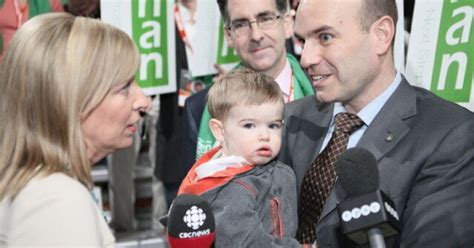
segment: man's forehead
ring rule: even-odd
[[[295,33],[303,37],[308,34],[307,32],[313,32],[320,29],[329,29],[327,27],[338,28],[345,23],[354,23],[354,21],[357,17],[359,7],[357,1],[351,0],[305,0],[307,1],[302,1],[297,10],[295,20]]]
[[[305,37],[307,31],[315,26],[317,21],[318,21],[313,10],[305,7],[309,7],[311,8],[314,6],[306,6],[308,3],[304,6],[302,5],[299,6],[296,12],[295,21],[295,34],[299,37]],[[313,2],[311,5],[315,5]]]
[[[229,16],[231,20],[236,19],[248,19],[267,14],[274,13],[278,12],[276,5],[276,0],[244,0],[246,1],[238,0],[228,0],[228,10]]]
[[[313,14],[313,18],[315,12],[322,13],[327,13],[331,15],[336,12],[338,15],[343,15],[346,13],[352,13],[359,10],[364,2],[361,0],[301,0],[296,11],[296,18],[298,18],[298,13]]]

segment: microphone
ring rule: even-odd
[[[400,226],[399,217],[394,207],[393,201],[384,193],[379,188],[379,174],[375,157],[366,149],[356,147],[347,150],[341,155],[336,163],[336,169],[340,183],[349,196],[347,199],[339,203],[337,208],[339,213],[342,232],[350,239],[359,245],[363,245],[369,243],[371,248],[386,248],[384,238],[398,234],[400,231]]]
[[[169,210],[168,215],[160,218],[160,222],[168,228],[167,236],[169,245],[170,248],[185,248],[189,247],[202,248],[208,248],[212,246],[215,239],[215,222],[214,215],[208,203],[203,197],[190,194],[183,194],[176,197]]]

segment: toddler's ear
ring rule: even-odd
[[[224,129],[221,121],[213,118],[209,121],[209,126],[213,135],[218,142],[223,143],[224,139]]]

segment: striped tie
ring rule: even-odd
[[[356,115],[349,113],[340,113],[335,116],[336,127],[331,139],[323,152],[319,154],[311,166],[306,172],[302,182],[300,198],[299,221],[299,225],[296,237],[302,244],[312,244],[316,239],[316,234],[315,225],[319,218],[326,200],[334,184],[336,176],[335,165],[338,158],[346,149],[350,135],[364,124],[362,120]]]

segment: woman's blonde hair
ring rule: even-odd
[[[0,66],[0,200],[9,197],[14,198],[23,187],[36,175],[48,175],[55,172],[64,173],[78,180],[88,188],[92,185],[90,171],[91,164],[87,157],[86,147],[81,128],[81,123],[103,100],[113,86],[132,80],[139,65],[139,53],[128,35],[119,29],[98,20],[61,13],[39,15],[33,18],[23,25],[14,36]]]

